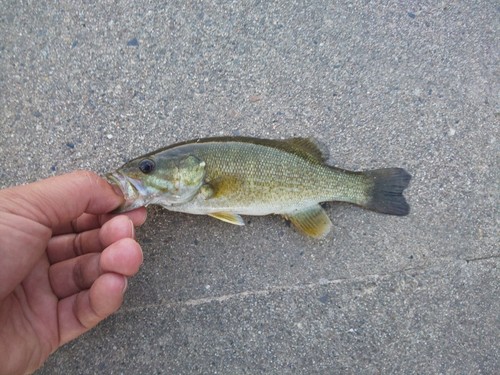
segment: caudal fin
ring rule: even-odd
[[[372,179],[373,183],[369,194],[370,199],[364,207],[382,213],[401,216],[408,215],[410,208],[402,193],[409,183],[411,175],[401,168],[386,168],[363,172],[366,176]]]

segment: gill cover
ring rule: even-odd
[[[115,213],[129,211],[133,209],[151,204],[157,204],[168,207],[174,205],[184,203],[192,199],[203,184],[205,173],[205,162],[192,155],[173,155],[166,153],[165,154],[151,155],[135,159],[125,164],[115,172],[105,175],[109,182],[119,187],[123,194],[125,199],[124,203],[113,212]]]
[[[192,155],[188,155],[173,159],[167,160],[167,168],[165,168],[166,175],[166,181],[170,182],[168,191],[166,191],[164,196],[159,195],[159,199],[152,203],[167,205],[182,203],[191,200],[203,184],[205,173],[205,162]],[[162,168],[160,162],[160,171]]]

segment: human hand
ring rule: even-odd
[[[142,250],[134,238],[134,227],[142,224],[146,218],[146,210],[142,208],[118,216],[106,214],[122,204],[123,198],[103,179],[91,172],[80,171],[26,185],[0,190],[0,374],[33,372],[59,347],[82,334],[118,309],[122,303],[128,277],[136,274],[142,262]]]

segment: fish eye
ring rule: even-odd
[[[143,159],[139,164],[139,168],[144,174],[148,174],[154,171],[155,167],[155,163],[153,160],[149,159]]]

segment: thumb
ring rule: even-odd
[[[72,173],[50,178],[26,185],[14,187],[0,191],[0,211],[9,212],[16,214],[40,223],[50,228],[57,227],[63,223],[70,221],[78,217],[83,213],[100,214],[106,213],[117,207],[123,201],[123,197],[114,190],[110,184],[93,172],[85,171],[78,171]]]

